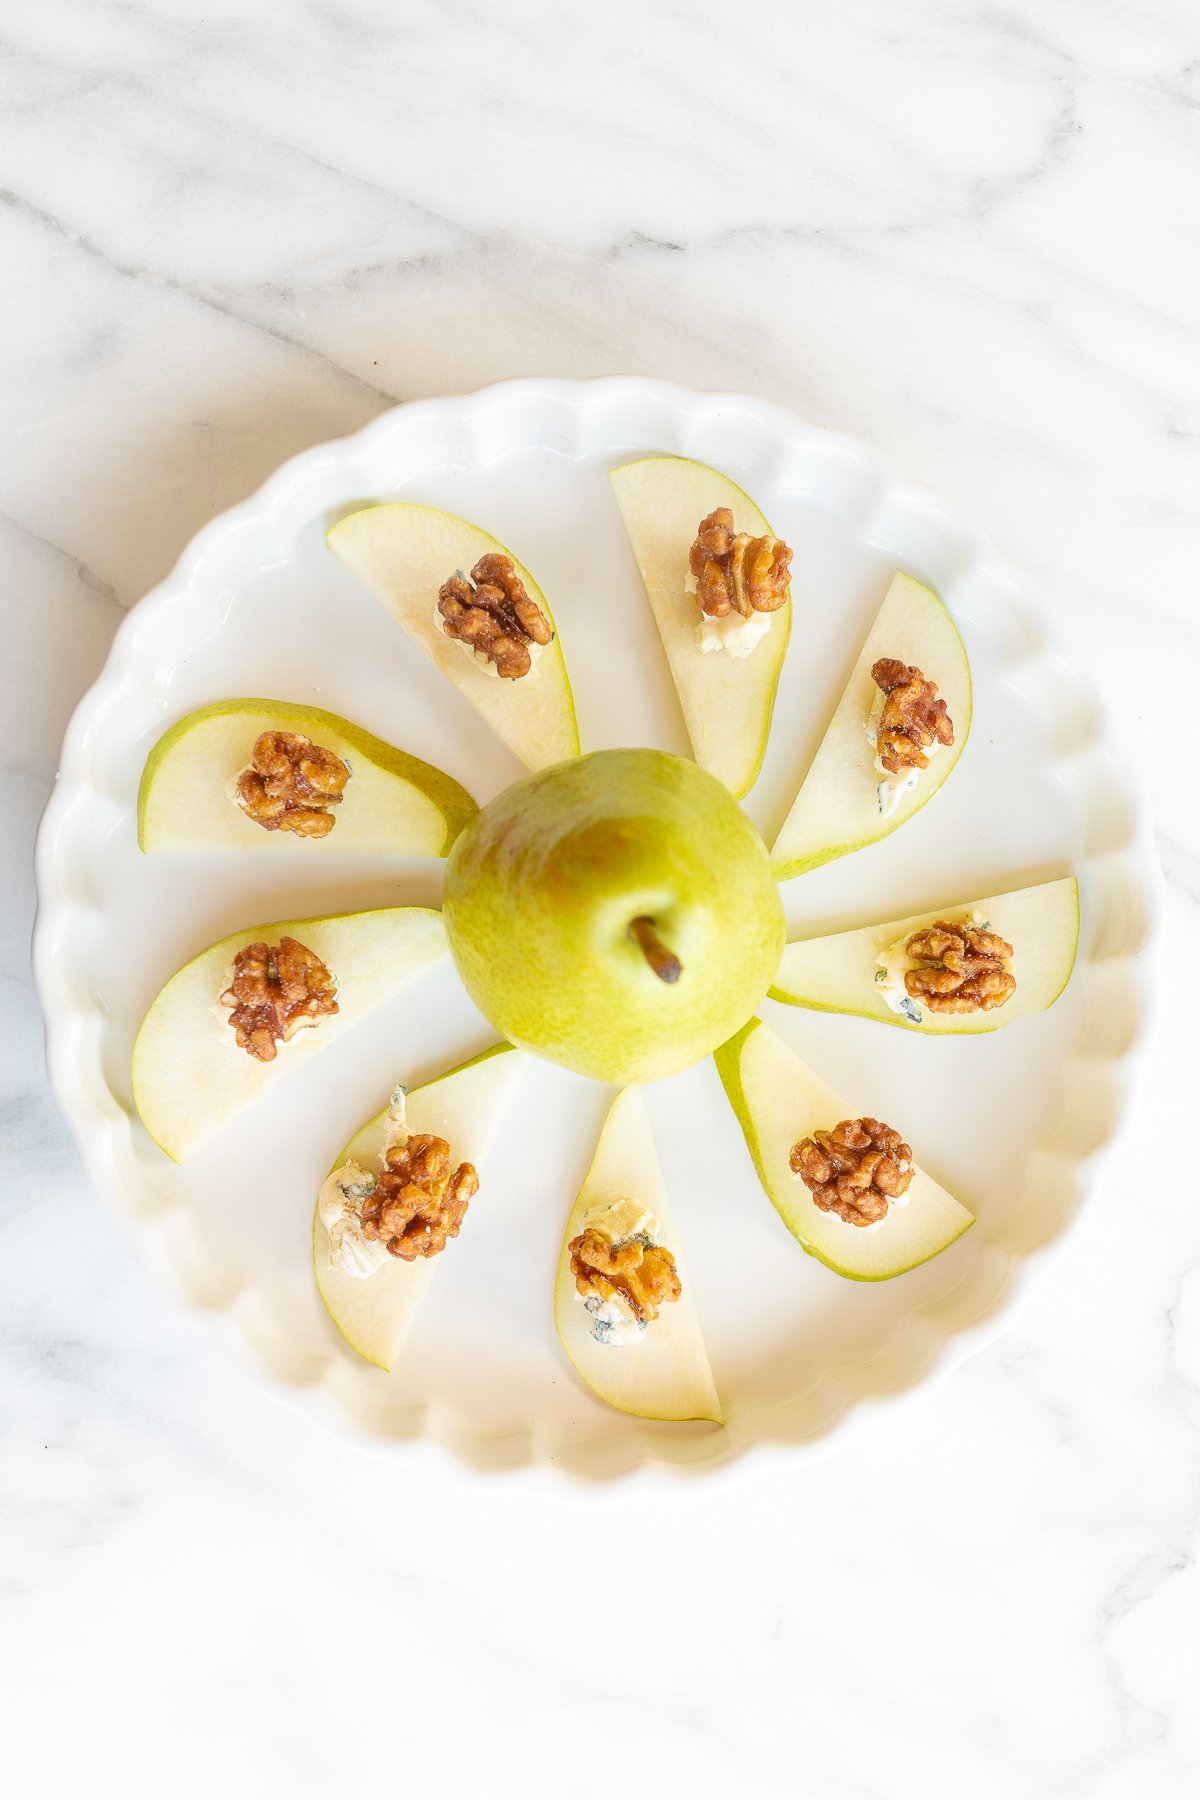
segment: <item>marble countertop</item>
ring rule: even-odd
[[[619,1766],[649,1790],[839,1800],[1184,1800],[1200,1783],[1200,1193],[1186,1133],[1199,1072],[1183,970],[1200,962],[1200,822],[1191,770],[1200,476],[1200,64],[1190,0],[1036,0],[714,4],[619,0],[589,10],[524,0],[488,9],[442,0],[209,0],[43,0],[0,19],[0,539],[5,637],[2,749],[9,860],[3,916],[0,1488],[0,1681],[9,1708],[3,1761],[14,1795],[322,1800],[373,1791],[609,1794]],[[1153,790],[1169,895],[1163,1012],[1134,1123],[1079,1234],[1008,1334],[944,1385],[824,1459],[664,1493],[554,1491],[412,1470],[333,1441],[251,1384],[208,1332],[152,1285],[123,1226],[91,1196],[41,1071],[39,1018],[29,979],[30,846],[65,724],[129,606],[166,572],[191,534],[305,445],[353,430],[392,402],[537,373],[641,373],[759,394],[866,440],[977,520],[1050,596],[1060,645],[1106,695]]]

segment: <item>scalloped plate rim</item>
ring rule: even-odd
[[[1128,1127],[1138,1075],[1157,1011],[1156,963],[1163,916],[1163,883],[1145,798],[1114,750],[1109,718],[1092,687],[1053,649],[1044,602],[986,538],[934,490],[899,476],[870,447],[846,434],[807,422],[780,406],[736,393],[698,390],[632,375],[586,380],[526,377],[485,386],[461,395],[419,399],[390,408],[353,434],[315,445],[284,462],[252,495],[204,525],[185,547],[171,572],[129,611],[115,635],[101,673],[79,702],[64,734],[59,770],[39,826],[35,854],[38,900],[32,943],[35,986],[42,1006],[49,1083],[75,1139],[89,1182],[114,1209],[136,1225],[144,1260],[186,1306],[238,1347],[237,1360],[258,1386],[373,1454],[404,1454],[439,1470],[465,1470],[604,1492],[617,1480],[642,1487],[690,1476],[726,1480],[797,1455],[822,1455],[867,1427],[875,1413],[932,1390],[1008,1327],[1039,1275],[1066,1250],[1113,1150]],[[763,1437],[734,1444],[727,1429],[706,1435],[707,1453],[679,1456],[626,1435],[632,1453],[585,1465],[542,1443],[536,1429],[488,1435],[436,1418],[441,1402],[423,1402],[416,1428],[389,1436],[346,1407],[335,1390],[339,1363],[330,1359],[308,1380],[269,1367],[238,1307],[244,1289],[234,1289],[217,1305],[188,1294],[166,1227],[179,1208],[146,1209],[127,1191],[113,1160],[117,1134],[131,1122],[109,1089],[102,1108],[81,1073],[87,1011],[71,1002],[58,983],[57,952],[66,917],[77,907],[60,880],[59,851],[73,809],[90,787],[88,757],[92,726],[130,671],[131,653],[145,622],[195,580],[208,553],[242,525],[278,515],[322,464],[361,462],[407,422],[456,410],[469,422],[471,410],[542,403],[558,409],[623,398],[654,403],[671,414],[740,413],[787,442],[800,438],[873,471],[881,491],[924,511],[940,532],[952,534],[969,569],[1025,627],[1031,653],[1067,677],[1090,703],[1091,745],[1105,750],[1128,803],[1130,826],[1119,849],[1140,901],[1140,926],[1121,958],[1140,979],[1130,983],[1132,1025],[1123,1049],[1111,1059],[1118,1086],[1105,1129],[1086,1153],[1072,1158],[1078,1196],[1064,1223],[1041,1242],[1008,1258],[1007,1279],[980,1312],[945,1329],[930,1323],[919,1306],[898,1323],[867,1363],[831,1367],[824,1377],[841,1391],[816,1435]],[[881,1364],[916,1319],[925,1327],[918,1366],[898,1383],[855,1396],[846,1385],[857,1370]]]

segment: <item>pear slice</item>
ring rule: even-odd
[[[435,1257],[406,1262],[395,1258],[362,1279],[329,1264],[327,1231],[321,1220],[319,1198],[313,1220],[313,1263],[318,1292],[339,1332],[360,1356],[386,1370],[393,1369],[405,1333],[430,1280],[446,1256],[454,1257],[453,1239]],[[441,1135],[449,1144],[454,1162],[471,1161],[481,1173],[481,1193],[488,1180],[482,1157],[527,1056],[503,1042],[406,1095],[405,1116],[407,1132]],[[390,1109],[386,1109],[365,1124],[335,1160],[330,1174],[352,1161],[372,1174],[380,1168],[390,1123]],[[470,1209],[463,1228],[469,1229]]]
[[[467,792],[449,776],[337,715],[316,708],[273,700],[233,699],[203,707],[178,720],[156,743],[145,764],[138,799],[138,844],[146,852],[293,850],[309,855],[331,852],[443,857],[478,807]],[[247,816],[232,794],[236,777],[249,763],[258,736],[269,730],[303,735],[343,759],[352,773],[340,803],[333,808],[334,828],[322,839],[303,838],[287,831],[267,831]]]
[[[936,594],[902,572],[894,578],[805,779],[772,849],[771,860],[778,880],[786,879],[861,848],[890,834],[923,807],[949,776],[965,747],[971,723],[972,697],[970,670],[964,645],[947,609]],[[954,725],[954,744],[937,749],[913,786],[889,815],[883,812],[877,790],[881,779],[865,729],[878,690],[870,671],[880,657],[892,657],[917,667],[935,684]]]
[[[994,1031],[1025,1015],[1049,1009],[1065,988],[1073,967],[1079,935],[1079,907],[1077,881],[1070,877],[998,895],[938,908],[926,913],[846,932],[796,941],[786,947],[769,997],[813,1010],[854,1013],[925,1034],[974,1034]],[[879,982],[883,972],[878,959],[897,946],[899,966],[909,966],[902,954],[904,941],[914,932],[939,920],[977,920],[1013,944],[1013,955],[1007,966],[1017,981],[1015,992],[999,1009],[958,1014],[933,1012],[918,1000],[905,996],[906,1013],[889,1005]]]
[[[701,616],[697,600],[683,588],[689,572],[689,554],[701,521],[716,507],[729,507],[737,530],[757,536],[774,534],[762,513],[740,488],[716,469],[682,458],[656,456],[614,470],[609,474],[659,631],[697,762],[724,782],[738,800],[748,792],[757,778],[765,751],[777,686],[790,632],[791,600],[770,616],[767,632],[746,657],[736,657],[722,650],[701,652],[695,631]]]
[[[861,1111],[838,1097],[772,1032],[756,1017],[714,1055],[718,1071],[744,1134],[762,1186],[788,1228],[804,1250],[844,1277],[866,1281],[889,1279],[923,1263],[950,1245],[974,1222],[973,1215],[918,1167],[903,1202],[892,1204],[884,1221],[875,1226],[858,1227],[818,1208],[801,1178],[790,1170],[791,1147],[818,1129],[831,1129],[844,1119],[862,1117]]]
[[[148,1010],[134,1044],[132,1070],[134,1104],[148,1132],[173,1161],[181,1162],[248,1105],[448,954],[441,913],[429,908],[401,907],[256,925],[225,938],[194,957],[168,981]],[[284,935],[293,937],[321,958],[336,981],[338,1010],[278,1045],[274,1061],[261,1062],[239,1046],[219,998],[228,986],[236,953],[260,940],[276,946]]]
[[[346,516],[327,532],[328,546],[399,622],[526,766],[534,770],[580,754],[573,696],[557,628],[552,642],[534,652],[533,668],[519,679],[500,679],[488,663],[443,631],[437,612],[439,587],[457,570],[468,572],[485,553],[512,554],[488,533],[454,515],[414,503],[402,502],[374,505]],[[527,592],[553,626],[554,621],[541,590],[523,565],[512,557]]]
[[[643,1099],[638,1089],[630,1087],[620,1092],[607,1117],[588,1175],[570,1214],[560,1256],[554,1295],[555,1324],[563,1348],[582,1379],[603,1401],[626,1413],[663,1420],[701,1419],[724,1423],[678,1238]],[[577,1295],[567,1245],[584,1229],[584,1215],[595,1208],[604,1209],[624,1198],[659,1220],[661,1243],[675,1258],[682,1289],[679,1299],[665,1304],[633,1344],[599,1343],[592,1334],[593,1318]]]

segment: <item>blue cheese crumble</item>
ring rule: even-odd
[[[661,1227],[659,1221],[630,1197],[623,1197],[605,1207],[593,1207],[583,1214],[579,1231],[596,1230],[616,1248],[634,1240],[645,1248],[656,1247]],[[599,1343],[607,1345],[630,1345],[640,1342],[649,1321],[639,1320],[620,1294],[605,1299],[596,1294],[582,1295],[576,1290],[575,1298],[583,1304],[591,1317],[592,1325],[591,1336]]]

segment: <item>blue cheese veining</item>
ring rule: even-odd
[[[376,1187],[375,1176],[354,1161],[349,1161],[328,1176],[321,1189],[318,1201],[318,1212],[327,1235],[327,1266],[359,1279],[365,1279],[392,1260],[384,1240],[368,1239],[362,1231],[362,1205]]]
[[[647,1248],[657,1245],[661,1228],[659,1220],[630,1197],[623,1197],[606,1206],[589,1208],[581,1220],[580,1231],[595,1230],[615,1247],[635,1240]],[[592,1294],[582,1295],[576,1290],[575,1299],[583,1303],[591,1318],[592,1337],[599,1343],[610,1345],[629,1345],[639,1343],[647,1327],[647,1321],[638,1319],[624,1297],[618,1293],[608,1297]]]
[[[384,1240],[366,1238],[362,1228],[362,1204],[376,1188],[376,1176],[351,1159],[329,1175],[321,1189],[318,1201],[318,1213],[327,1234],[328,1266],[358,1279],[366,1279],[382,1267],[394,1261]],[[406,1089],[398,1084],[393,1090],[385,1121],[380,1153],[381,1168],[388,1149],[401,1146],[408,1138],[406,1119]]]
[[[877,992],[888,1007],[914,1025],[922,1025],[930,1014],[907,990],[905,977],[911,969],[929,966],[908,955],[908,944],[916,931],[909,931],[877,953],[874,980]],[[961,921],[964,925],[971,924],[978,930],[990,931],[992,926],[976,909]]]

